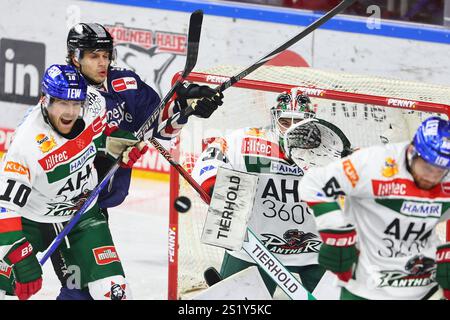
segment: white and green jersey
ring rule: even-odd
[[[205,189],[214,184],[218,168],[222,166],[236,170],[246,172],[259,173],[259,180],[252,214],[249,221],[249,226],[270,251],[286,266],[297,266],[317,264],[317,257],[321,242],[314,221],[312,211],[300,198],[298,189],[300,180],[306,168],[300,168],[286,158],[279,145],[277,136],[270,130],[258,128],[246,128],[237,130],[222,138],[218,138],[208,145],[197,161],[192,174],[195,180]],[[243,251],[229,253],[236,257],[250,262],[254,261]]]
[[[437,284],[434,280],[437,238],[433,230],[440,219],[450,208],[450,184],[448,180],[428,191],[417,188],[406,164],[406,152],[409,142],[380,146],[376,146],[360,150],[348,157],[325,166],[310,169],[300,183],[300,195],[314,210],[318,230],[338,230],[349,224],[355,225],[357,235],[356,244],[360,254],[351,280],[343,285],[352,293],[368,299],[422,299]]]
[[[0,206],[9,211],[2,214],[2,218],[18,215],[34,221],[48,223],[57,223],[69,220],[79,207],[83,199],[97,184],[97,174],[93,164],[97,149],[101,142],[103,129],[106,123],[104,98],[96,91],[89,87],[88,92],[89,107],[84,112],[85,129],[76,138],[69,140],[61,136],[53,130],[51,126],[45,122],[39,104],[32,108],[16,130],[13,140],[8,151],[3,157],[0,167]]]

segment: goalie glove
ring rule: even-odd
[[[436,281],[443,290],[444,295],[445,299],[450,300],[450,242],[445,244],[437,247],[436,260],[437,265],[436,270]]]
[[[347,282],[351,279],[353,266],[357,260],[358,252],[355,245],[356,241],[356,232],[354,228],[348,228],[344,230],[332,230],[328,229],[319,231],[323,242],[320,249],[318,257],[318,261],[320,265],[336,274],[340,280]]]
[[[32,295],[37,293],[42,288],[42,270],[31,245],[26,239],[14,245],[9,251],[5,257],[4,260],[7,264],[11,266],[14,273],[15,281],[15,294],[18,296],[19,300],[28,300]]]
[[[221,92],[217,92],[213,89],[207,86],[200,86],[196,84],[189,84],[185,83],[176,90],[176,94],[177,96],[175,100],[181,110],[191,105],[194,111],[190,115],[195,115],[201,118],[209,118],[216,109],[223,104],[222,100],[224,96]]]
[[[135,163],[149,148],[147,142],[140,141],[131,133],[120,129],[116,126],[109,126],[108,124],[104,132],[106,136],[106,152],[109,157],[116,159],[122,154],[122,160],[120,166],[124,168],[132,168]]]

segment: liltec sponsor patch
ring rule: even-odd
[[[448,184],[442,184],[435,187],[429,190],[423,190],[418,188],[414,181],[407,179],[398,178],[391,180],[372,180],[372,186],[373,194],[376,196],[386,197],[387,196],[401,196],[426,198],[433,199],[437,198],[448,197],[447,193],[449,189]]]
[[[244,138],[242,144],[241,152],[245,155],[251,155],[267,157],[281,157],[282,153],[278,145],[269,141],[261,139],[255,138]]]
[[[115,262],[119,262],[120,260],[118,255],[114,246],[103,246],[105,247],[101,247],[93,249],[93,253],[97,264],[100,265],[104,265],[109,264]]]
[[[304,175],[304,171],[302,169],[295,165],[290,165],[272,161],[271,163],[270,170],[271,173],[283,174],[294,175],[302,176]]]
[[[86,162],[95,152],[95,150],[94,146],[91,145],[87,150],[87,151],[74,161],[70,163],[70,173],[72,173],[80,169]]]
[[[400,211],[401,213],[416,216],[428,216],[440,218],[442,209],[442,204],[440,203],[425,203],[410,201],[404,201],[401,207]]]

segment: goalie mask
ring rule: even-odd
[[[302,94],[298,94],[294,90],[291,94],[286,92],[280,94],[277,98],[277,106],[271,109],[272,130],[283,140],[282,138],[287,130],[295,123],[307,118],[311,118],[315,116],[310,105],[311,102],[308,96]]]
[[[301,168],[305,168],[318,165],[325,165],[333,160],[341,158],[351,153],[350,143],[343,132],[336,126],[324,120],[315,118],[315,114],[312,110],[309,97],[302,95],[295,95],[295,99],[291,99],[294,94],[290,95],[283,92],[277,99],[278,104],[276,108],[272,109],[272,126],[275,133],[279,136],[280,144],[287,156]]]

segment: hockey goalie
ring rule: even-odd
[[[290,93],[283,93],[278,96],[276,107],[271,109],[272,125],[266,128],[241,128],[223,137],[215,138],[205,149],[196,162],[192,175],[197,182],[211,195],[215,185],[218,168],[223,167],[249,173],[257,173],[259,177],[255,199],[248,225],[268,250],[292,272],[298,274],[304,287],[312,293],[327,271],[318,264],[317,258],[321,243],[311,210],[299,195],[299,182],[304,174],[310,167],[327,163],[333,159],[343,157],[350,149],[349,142],[338,128],[327,122],[315,118],[309,97],[299,94],[295,90]],[[221,277],[225,278],[257,264],[244,250],[228,251],[224,254],[220,272]],[[277,285],[260,267],[260,273],[269,292],[273,296]],[[330,283],[329,291],[333,290],[331,282],[332,277],[327,276]]]

